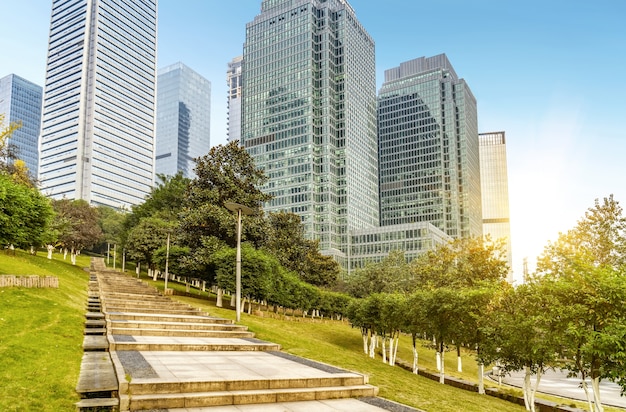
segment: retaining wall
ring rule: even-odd
[[[59,288],[58,277],[52,276],[46,276],[44,277],[35,275],[29,276],[0,275],[0,287],[14,287],[37,288]]]

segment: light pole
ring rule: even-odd
[[[237,212],[237,238],[236,261],[236,321],[240,322],[241,304],[241,234],[242,220],[241,218],[242,214],[249,215],[254,214],[254,210],[247,206],[232,202],[225,202],[224,205],[228,210]]]
[[[169,259],[170,239],[170,234],[168,231],[166,250],[166,257],[165,272],[164,293],[166,295],[168,294],[167,290],[168,282],[168,269]]]

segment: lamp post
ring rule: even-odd
[[[166,296],[168,293],[168,270],[169,260],[170,240],[170,233],[168,232],[166,248],[166,255],[165,272],[164,293]]]
[[[224,205],[229,211],[237,212],[237,238],[236,261],[236,321],[240,322],[241,304],[241,240],[242,214],[249,215],[254,214],[254,210],[247,206],[232,202],[225,202]]]

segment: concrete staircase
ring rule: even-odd
[[[133,278],[104,268],[103,261],[96,271],[99,288],[99,296],[106,322],[108,347],[119,383],[120,411],[176,410],[225,411],[249,405],[250,410],[382,411],[387,409],[374,406],[350,398],[375,397],[378,389],[368,384],[366,376],[293,356],[280,351],[280,345],[258,340],[245,326],[235,325],[232,321],[214,317],[160,295],[157,290]],[[280,409],[268,409],[272,405]]]

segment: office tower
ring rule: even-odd
[[[379,226],[376,113],[375,49],[373,40],[357,20],[354,9],[344,0],[263,0],[260,12],[247,26],[243,63],[242,143],[260,168],[264,169],[269,181],[262,189],[275,197],[264,206],[267,211],[288,211],[300,215],[308,238],[319,239],[322,252],[334,256],[340,261],[347,255],[348,231]]]
[[[228,93],[228,132],[227,141],[241,140],[241,106],[242,84],[242,62],[243,56],[238,56],[228,63],[227,79]]]
[[[512,255],[509,210],[508,181],[505,132],[479,133],[481,186],[482,192],[483,233],[490,236],[493,240],[504,239],[506,256],[509,268],[512,268]],[[512,282],[512,271],[509,270],[508,280]]]
[[[458,78],[445,54],[427,58],[423,57],[402,63],[397,67],[385,71],[385,79],[378,96],[378,115],[381,221],[381,226],[423,222],[429,222],[453,238],[482,235],[481,191],[480,178],[476,101],[465,81]]]
[[[0,113],[5,115],[4,121],[6,126],[13,122],[21,122],[21,127],[13,133],[9,143],[17,149],[18,158],[24,161],[32,177],[36,179],[38,171],[38,158],[39,154],[38,143],[41,121],[42,87],[13,74],[0,78]]]
[[[188,67],[179,62],[160,69],[158,72],[156,149],[155,166],[156,173],[172,176],[181,170],[185,177],[191,178],[195,176],[194,170],[195,164],[194,159],[208,153],[210,149],[210,103],[211,85],[209,81]]]
[[[117,0],[53,0],[43,108],[39,174],[42,192],[54,198],[84,199],[93,205],[105,205],[117,208],[127,208],[142,202],[151,189],[154,172],[154,144],[156,63],[156,38],[157,0],[125,0],[122,4]]]

